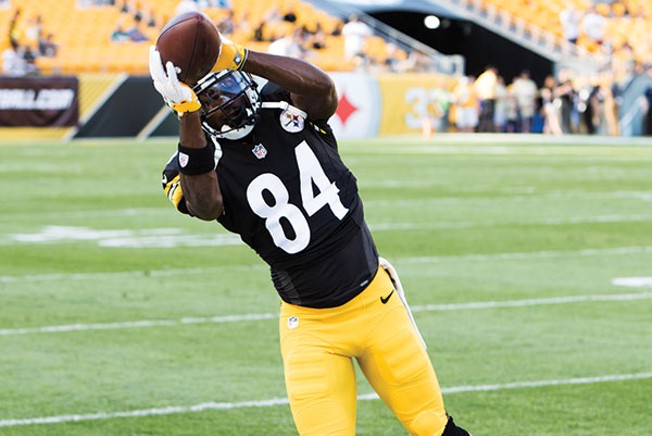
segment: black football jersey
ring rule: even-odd
[[[378,267],[378,253],[364,219],[362,202],[359,196],[355,177],[343,163],[338,153],[336,140],[328,124],[310,122],[301,111],[293,107],[267,108],[263,107],[259,112],[260,117],[251,134],[241,140],[217,139],[223,153],[216,169],[224,203],[224,213],[218,220],[227,230],[236,233],[270,265],[273,283],[281,298],[288,303],[311,307],[333,307],[345,303],[361,292],[374,276]],[[289,92],[272,83],[268,83],[261,91],[262,102],[290,102]],[[168,165],[177,163],[173,158]]]

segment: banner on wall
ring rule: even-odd
[[[449,101],[446,90],[451,88],[454,78],[450,76],[435,74],[385,74],[377,77],[382,97],[382,110],[379,135],[414,134],[421,131],[424,118],[434,121],[440,120],[446,116],[446,111]]]
[[[429,73],[372,75],[352,73],[331,73],[338,90],[339,100],[338,109],[329,122],[338,138],[344,139],[372,137],[382,135],[420,134],[425,117],[436,123],[444,120],[448,103],[447,90],[451,88],[454,78],[446,75]]]
[[[0,77],[0,127],[67,127],[77,125],[79,118],[79,83],[77,77]]]
[[[330,73],[337,88],[339,101],[336,113],[330,118],[329,122],[336,136],[340,139],[373,137],[378,133],[381,97],[377,82],[370,75],[351,73]]]

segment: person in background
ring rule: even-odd
[[[555,90],[555,98],[559,98],[560,112],[560,118],[562,130],[564,134],[576,133],[573,120],[577,95],[571,76],[570,70],[565,69],[559,70],[557,86]]]
[[[452,92],[453,114],[455,126],[459,132],[469,133],[474,132],[478,124],[478,115],[479,107],[477,98],[473,84],[473,79],[468,76],[463,76],[459,78]]]
[[[271,43],[268,47],[267,51],[268,53],[282,56],[287,56],[297,58],[304,58],[307,52],[307,51],[303,44],[302,30],[299,28],[295,28],[292,33],[278,39]]]
[[[603,45],[607,23],[606,18],[599,13],[594,5],[592,5],[582,19],[581,24],[582,31],[587,38],[599,45]]]
[[[149,40],[149,37],[143,32],[142,27],[142,18],[139,14],[133,17],[133,26],[125,32],[128,36],[128,41],[133,42],[145,42]]]
[[[555,95],[557,88],[557,83],[555,77],[549,74],[544,80],[544,84],[540,91],[544,121],[543,133],[546,134],[560,135],[563,133],[560,121],[559,112],[560,100]]]
[[[475,81],[473,86],[480,102],[480,119],[478,125],[478,132],[495,132],[494,121],[494,116],[496,96],[497,78],[497,69],[493,66],[489,64],[484,71]]]
[[[2,74],[5,76],[17,77],[24,76],[28,73],[28,65],[24,57],[24,53],[18,44],[18,42],[12,39],[10,42],[10,47],[3,51],[2,56]]]
[[[53,33],[49,32],[39,40],[39,55],[46,57],[56,57],[58,50],[58,44],[55,42]]]
[[[494,119],[495,131],[499,133],[506,132],[507,130],[508,115],[509,95],[509,91],[507,88],[503,77],[500,74],[497,79],[496,94],[496,102],[494,114]]]
[[[582,16],[572,1],[567,1],[567,7],[560,12],[560,20],[562,27],[562,32],[565,39],[571,43],[575,44],[580,36]]]
[[[115,27],[110,36],[110,40],[113,42],[121,43],[129,41],[130,37],[128,33],[127,33],[125,29],[122,21],[118,21]]]
[[[341,33],[344,38],[344,47],[345,57],[350,60],[359,57],[364,57],[364,46],[368,37],[372,36],[372,30],[367,24],[361,21],[357,15],[353,14],[349,18],[348,22],[342,27]]]
[[[523,70],[519,76],[514,80],[512,92],[513,92],[516,99],[520,125],[518,130],[523,133],[527,133],[531,132],[533,118],[536,107],[536,101],[539,93],[536,83],[530,78],[530,74],[528,70]]]

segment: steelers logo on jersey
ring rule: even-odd
[[[304,127],[304,116],[291,109],[293,108],[289,108],[281,112],[280,117],[280,121],[282,128],[286,131],[290,133],[296,133],[302,131]]]

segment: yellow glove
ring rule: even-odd
[[[234,43],[225,36],[224,37],[220,32],[221,42],[220,52],[214,68],[216,70],[241,70],[246,62],[249,52],[249,50],[241,46]]]
[[[201,108],[201,104],[198,99],[194,91],[187,85],[183,83],[179,82],[180,87],[185,88],[183,92],[186,96],[176,103],[169,101],[170,107],[177,112],[179,116],[183,116],[184,113],[189,112],[195,112]]]
[[[150,49],[150,72],[155,88],[163,97],[167,104],[181,116],[185,113],[199,110],[201,105],[194,91],[187,85],[179,81],[177,75],[176,68],[172,62],[168,61],[164,70],[160,54],[153,45]]]

